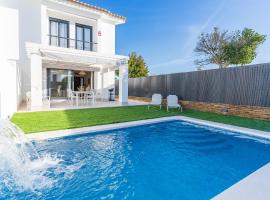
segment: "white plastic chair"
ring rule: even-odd
[[[62,91],[61,90],[62,86],[60,85],[58,85],[57,88],[57,96],[60,97],[62,96]]]
[[[95,96],[95,100],[98,101],[103,101],[104,99],[104,95],[105,97],[104,92],[103,90],[91,90],[94,91]]]
[[[70,101],[73,106],[73,100],[76,100],[77,97],[76,96],[72,90],[71,89],[67,89],[67,93],[68,101]]]
[[[182,111],[182,107],[178,102],[178,97],[175,95],[169,95],[167,98],[167,111],[169,111],[169,108],[177,108]]]
[[[31,92],[29,91],[27,92],[26,93],[26,104],[27,110],[29,110],[31,105]]]
[[[93,91],[89,91],[91,92],[85,94],[84,98],[85,102],[89,102],[91,100],[94,105],[95,101],[95,96]]]
[[[153,94],[152,96],[152,100],[151,101],[148,105],[148,110],[150,107],[151,106],[159,106],[161,111],[162,96],[161,94]]]
[[[51,99],[50,95],[47,94],[47,90],[43,90],[42,93],[42,99],[43,105],[45,101],[49,109],[51,104]],[[27,110],[31,109],[30,108],[31,102],[31,92],[29,91],[27,92],[26,93],[26,98]]]
[[[44,104],[44,100],[45,101],[49,109],[51,104],[51,98],[49,93],[48,95],[48,89],[47,91],[46,89],[42,91],[42,100]]]

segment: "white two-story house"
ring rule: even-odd
[[[127,63],[128,57],[115,54],[115,31],[116,25],[124,24],[126,19],[105,9],[101,8],[75,0],[0,0],[0,6],[0,114],[2,118],[12,115],[27,98],[30,93],[31,111],[42,107],[44,96],[49,96],[53,99],[67,98],[69,90],[75,91],[82,87],[97,91],[96,95],[105,100],[108,99],[108,89],[114,89],[115,85],[115,70],[119,69],[119,101],[126,104],[128,100],[128,72]]]

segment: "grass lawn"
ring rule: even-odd
[[[132,121],[162,117],[180,115],[206,120],[239,126],[249,128],[267,131],[270,131],[270,121],[257,120],[244,118],[240,117],[230,116],[226,116],[218,114],[189,110],[186,109],[181,113],[177,111],[172,111],[168,112],[164,109],[160,110],[153,108],[147,110],[146,106],[133,106],[131,107],[119,107],[105,108],[85,109],[71,110],[57,111],[39,112],[17,113],[12,117],[11,121],[19,127],[26,133],[30,133],[75,128],[114,123]]]

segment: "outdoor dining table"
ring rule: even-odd
[[[74,91],[74,93],[76,97],[76,105],[79,106],[79,98],[81,97],[85,97],[87,95],[92,95],[93,96],[92,101],[94,105],[95,99],[95,95],[93,91]]]

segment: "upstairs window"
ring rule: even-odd
[[[69,46],[69,35],[68,33],[69,25],[67,21],[60,20],[58,19],[50,18],[50,36],[49,34],[50,40],[50,45],[55,46],[68,48]]]
[[[92,34],[92,28],[93,27],[84,25],[76,24],[76,48],[81,50],[92,51],[93,51]]]

